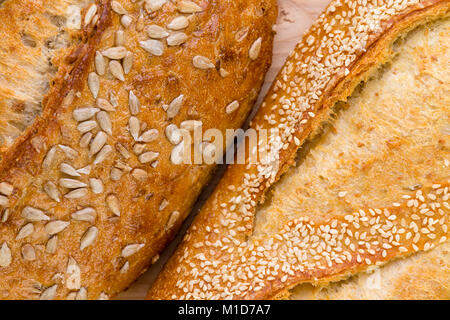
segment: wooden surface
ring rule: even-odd
[[[279,8],[279,15],[276,29],[277,33],[275,38],[273,59],[272,66],[267,75],[265,83],[258,102],[255,107],[256,110],[274,78],[284,63],[285,59],[300,39],[302,35],[324,8],[330,0],[278,0]],[[117,299],[143,299],[146,295],[148,289],[167,259],[173,251],[195,215],[216,184],[223,172],[224,168],[221,168],[218,172],[216,177],[204,191],[189,218],[183,226],[178,236],[165,251],[161,254],[161,258],[126,291],[119,295]]]

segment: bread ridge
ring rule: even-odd
[[[44,112],[6,151],[0,163],[0,200],[8,196],[8,208],[2,210],[0,229],[0,299],[108,299],[124,289],[159,258],[158,254],[175,234],[213,171],[215,165],[174,165],[170,159],[172,145],[165,136],[164,128],[171,122],[179,126],[182,121],[194,119],[203,121],[204,128],[237,128],[243,123],[256,98],[270,64],[273,36],[272,27],[276,17],[275,1],[236,1],[230,4],[226,1],[196,1],[195,12],[189,12],[188,27],[183,30],[189,37],[182,46],[166,46],[164,55],[150,54],[141,47],[138,41],[149,39],[145,28],[151,24],[167,25],[182,13],[178,2],[166,2],[158,9],[147,8],[145,2],[118,1],[127,14],[118,14],[120,7],[111,8],[112,0],[96,1],[84,10],[83,20],[95,3],[97,16],[88,18],[85,41],[68,54],[43,102]],[[78,145],[82,136],[72,115],[75,110],[96,104],[92,91],[86,83],[88,76],[97,71],[93,56],[115,45],[118,28],[125,32],[125,46],[134,53],[133,67],[122,83],[108,70],[100,79],[98,98],[114,101],[109,95],[112,90],[117,96],[117,106],[109,115],[113,129],[106,142],[114,148],[106,159],[97,164],[91,162],[96,158],[88,154],[89,148]],[[60,194],[72,190],[58,178],[72,178],[59,170],[58,166],[64,162],[82,170],[80,180],[89,185],[88,177],[103,179],[103,192],[98,196],[90,188],[85,198],[55,202],[43,186],[49,181],[58,187]],[[139,131],[157,128],[159,136],[153,145],[145,145],[145,152],[157,149],[160,154],[158,163],[140,161],[127,125],[130,117],[130,89],[141,103],[137,116],[141,124]],[[184,93],[183,105],[173,119],[167,117],[164,104],[172,101]],[[200,54],[209,56],[216,64],[210,70],[194,66],[193,57]],[[83,209],[93,209],[97,214],[77,220],[73,215]],[[249,56],[250,47],[258,40],[262,44],[256,56]],[[48,246],[56,233],[58,244],[54,253],[48,252]],[[226,106],[234,100],[239,101],[239,108],[226,113]],[[28,206],[40,210],[39,217],[27,215]],[[33,225],[33,231],[22,239],[24,227]],[[94,134],[109,128],[97,120],[102,128],[91,130]],[[119,151],[118,143],[128,150],[129,158]],[[113,169],[122,172],[117,181],[113,179]],[[110,194],[118,201],[119,213],[114,199],[108,202]],[[238,11],[242,19],[234,19]],[[193,6],[190,1],[187,11]]]
[[[358,262],[352,257],[351,263],[345,263],[340,267],[335,265],[318,270],[309,270],[292,274],[274,275],[271,281],[260,280],[260,285],[254,284],[243,274],[249,269],[255,273],[257,263],[246,263],[246,239],[252,232],[254,214],[257,204],[264,202],[264,194],[292,164],[298,149],[329,115],[331,107],[338,101],[346,99],[360,82],[366,80],[370,73],[388,60],[390,44],[416,26],[448,16],[450,1],[377,1],[380,8],[372,1],[332,1],[290,56],[276,79],[251,125],[252,128],[272,128],[281,124],[278,105],[290,103],[289,99],[282,100],[283,95],[291,98],[289,85],[304,76],[304,81],[299,84],[304,86],[303,95],[308,95],[303,114],[288,124],[290,130],[283,141],[273,153],[274,157],[281,164],[265,177],[259,178],[260,169],[250,165],[230,165],[222,180],[194,221],[185,238],[169,261],[149,292],[148,299],[253,299],[284,298],[288,296],[290,288],[301,282],[311,282],[317,285],[339,280],[365,269],[372,263]],[[349,16],[349,7],[364,13],[365,6],[369,6],[380,15],[370,22],[375,26],[381,23],[380,28],[370,33],[360,47],[354,48],[349,44],[346,52],[339,57],[348,61],[328,70],[323,79],[317,74],[310,74],[302,69],[303,75],[293,72],[296,62],[304,62],[306,70],[310,61],[322,63],[329,48],[322,48],[318,56],[317,48],[330,31],[340,29],[344,38],[349,35],[353,23],[341,17],[362,18],[359,13]],[[378,265],[395,258],[408,256],[414,251],[410,248],[405,252],[388,254],[387,259],[375,256]],[[261,250],[261,257],[265,253],[264,246],[269,246],[277,240],[261,238],[254,246]],[[245,208],[240,212],[227,207],[230,203],[239,206],[238,199],[245,202]],[[237,219],[232,227],[221,225],[221,221],[226,221],[227,214]],[[402,204],[398,207],[385,208],[395,215],[407,204]],[[228,239],[226,246],[215,243],[221,240],[215,234]],[[442,231],[437,237],[444,241],[449,233]],[[387,10],[388,3],[399,8],[392,7]],[[311,226],[308,221],[303,221],[305,226]],[[296,227],[294,222],[286,228]],[[246,270],[238,268],[243,265],[247,266]],[[257,258],[257,250],[251,250]],[[251,186],[243,190],[237,188]],[[204,268],[210,272],[205,275]],[[226,253],[231,256],[227,261]],[[234,234],[230,235],[230,228]]]

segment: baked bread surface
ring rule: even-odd
[[[176,232],[213,170],[213,165],[176,165],[170,160],[174,146],[168,139],[164,130],[170,123],[179,127],[186,120],[201,121],[204,129],[237,128],[243,123],[256,98],[271,60],[272,26],[276,17],[276,6],[274,1],[118,1],[103,0],[89,3],[81,12],[82,40],[62,55],[56,77],[52,78],[49,90],[42,102],[42,114],[4,151],[0,166],[0,299],[106,299],[123,290],[158,258],[158,254]],[[230,112],[226,107],[235,100],[239,106]],[[201,64],[193,60],[200,55]]]
[[[149,299],[264,299],[268,298],[375,299],[448,299],[449,259],[448,251],[449,197],[449,73],[449,1],[333,1],[308,32],[287,61],[252,123],[253,128],[279,128],[281,138],[268,143],[272,161],[253,165],[231,165],[212,196],[197,217],[185,238],[149,292]]]

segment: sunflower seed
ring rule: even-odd
[[[258,57],[260,53],[261,47],[262,39],[260,36],[251,46],[249,52],[249,58],[252,60],[256,60]]]
[[[144,153],[139,156],[139,160],[142,164],[149,163],[150,163],[156,160],[159,155],[159,153],[157,152],[153,152],[152,151]]]
[[[3,213],[1,220],[2,223],[4,223],[8,220],[10,212],[9,208],[6,208]]]
[[[124,274],[128,272],[129,268],[129,263],[128,261],[121,267],[120,272],[120,273]]]
[[[187,39],[188,38],[186,34],[181,32],[177,32],[175,33],[174,33],[167,38],[167,42],[168,46],[177,46],[183,44]]]
[[[83,148],[89,147],[88,146],[92,139],[93,135],[91,132],[84,133],[80,140],[80,146]]]
[[[48,196],[53,200],[57,202],[60,202],[60,193],[55,183],[51,182],[52,181],[48,181],[44,184],[43,189]]]
[[[22,217],[27,220],[31,222],[47,221],[51,219],[41,210],[28,206],[26,206],[22,211]]]
[[[97,5],[94,4],[90,6],[85,15],[84,20],[84,25],[88,25],[92,20],[97,12]]]
[[[87,186],[86,184],[78,180],[67,178],[60,178],[59,181],[60,186],[70,189],[82,188]]]
[[[66,271],[66,273],[67,277],[65,283],[66,287],[70,290],[79,290],[81,286],[81,272],[80,268],[75,260],[71,257],[69,257],[67,266]]]
[[[89,165],[87,166],[86,166],[77,170],[78,173],[80,174],[89,175],[91,171],[92,167],[93,166]]]
[[[58,220],[54,220],[56,221],[52,221],[46,224],[44,228],[46,232],[50,235],[58,234],[59,233],[65,229],[70,223],[70,222]]]
[[[132,137],[136,140],[138,139],[140,131],[140,126],[139,119],[136,117],[133,116],[129,118],[129,130]]]
[[[131,17],[127,15],[123,15],[120,20],[122,24],[125,27],[123,28],[128,28],[131,24],[132,23],[132,19]]]
[[[9,203],[9,199],[6,196],[0,195],[0,206],[6,207],[6,205],[7,207]]]
[[[125,40],[124,31],[122,30],[117,30],[115,34],[115,45],[118,46],[124,46]]]
[[[27,223],[29,224],[24,225],[19,231],[15,239],[18,240],[24,239],[25,238],[32,234],[34,231],[34,227],[32,223]]]
[[[148,177],[148,175],[146,171],[142,169],[137,168],[133,170],[131,174],[137,180],[141,181],[145,181]]]
[[[166,37],[169,36],[169,33],[162,27],[152,24],[154,25],[151,25],[147,26],[146,31],[149,37],[155,39],[161,39]]]
[[[99,110],[98,108],[90,107],[86,107],[82,108],[76,109],[73,111],[73,116],[76,121],[80,122],[91,119]]]
[[[171,119],[175,117],[178,113],[183,103],[184,97],[184,95],[179,95],[178,97],[173,100],[172,101],[169,105],[167,109],[167,115],[169,119]]]
[[[145,25],[144,20],[143,10],[141,8],[136,24],[136,30],[140,32],[143,31]]]
[[[185,148],[185,146],[184,141],[182,141],[178,144],[172,149],[170,159],[173,164],[178,165],[182,163],[184,158]]]
[[[87,289],[83,287],[77,292],[75,299],[76,300],[87,300]]]
[[[65,194],[64,197],[68,199],[79,199],[85,197],[87,194],[88,193],[87,188],[80,188],[71,191]]]
[[[160,9],[167,1],[168,0],[146,0],[145,3],[145,8],[149,14]]]
[[[78,221],[84,221],[92,223],[94,223],[96,216],[96,210],[90,207],[89,207],[82,209],[75,212],[71,214],[71,218]]]
[[[143,153],[146,147],[146,145],[144,144],[135,144],[133,147],[133,152],[137,155],[139,155]]]
[[[88,132],[96,128],[97,128],[97,122],[93,120],[87,120],[89,121],[85,121],[78,124],[77,128],[79,132],[84,133]]]
[[[44,290],[40,297],[40,300],[52,300],[54,299],[56,295],[57,285],[54,285]]]
[[[127,74],[129,73],[132,67],[133,63],[133,56],[132,52],[128,51],[122,62],[123,66],[124,73]]]
[[[74,159],[78,156],[78,152],[72,148],[64,145],[59,144],[58,147],[62,150],[66,157],[68,157],[70,159]]]
[[[169,203],[169,201],[168,200],[164,198],[161,202],[159,207],[159,211],[161,211],[165,209]]]
[[[110,135],[112,135],[112,124],[108,113],[104,111],[100,111],[96,116],[98,122],[99,122],[101,129]]]
[[[111,169],[110,176],[111,180],[115,181],[119,181],[123,174],[122,170],[119,169],[114,167],[114,168]]]
[[[178,2],[177,9],[182,13],[186,13],[190,14],[191,13],[195,13],[203,11],[203,10],[200,6],[195,3],[191,1],[183,1],[185,0]]]
[[[23,259],[29,261],[34,261],[36,258],[36,254],[33,246],[29,244],[25,244],[22,248],[21,251]]]
[[[104,187],[102,181],[99,179],[94,178],[90,178],[89,180],[91,189],[94,194],[99,194],[103,193],[104,189]]]
[[[106,201],[108,207],[116,216],[120,216],[120,206],[118,198],[115,195],[111,194],[107,196]]]
[[[98,98],[97,97],[99,90],[100,84],[98,75],[94,72],[91,72],[88,77],[88,86],[94,98]]]
[[[105,74],[106,70],[106,65],[104,57],[101,52],[97,51],[96,52],[95,59],[94,59],[96,71],[98,75],[102,76]]]
[[[116,95],[113,91],[110,91],[109,94],[109,100],[110,102],[113,107],[117,107],[118,105],[118,99]],[[108,111],[110,110],[106,110],[104,111]]]
[[[102,98],[98,98],[96,102],[97,107],[105,111],[111,112],[115,111],[115,109],[113,105],[107,100]]]
[[[95,25],[97,24],[99,17],[97,13],[92,20],[92,24]]]
[[[240,105],[238,101],[236,100],[234,100],[234,101],[227,105],[226,108],[226,112],[227,114],[231,114],[232,113],[238,109]]]
[[[225,78],[225,77],[229,76],[230,73],[223,68],[220,68],[219,72],[221,76],[221,77]]]
[[[159,254],[156,254],[153,258],[152,256],[151,263],[152,265],[156,263],[159,259],[160,258]]]
[[[57,147],[55,146],[53,146],[47,153],[44,159],[42,164],[43,168],[49,170],[51,166],[55,155],[56,155]]]
[[[132,169],[128,164],[120,160],[116,160],[115,163],[115,167],[126,172],[130,172]]]
[[[116,143],[116,148],[119,153],[126,159],[129,159],[131,157],[131,153],[120,143],[118,143],[120,142]]]
[[[175,30],[180,30],[186,28],[189,24],[189,23],[188,19],[184,16],[177,16],[179,17],[175,17],[167,26],[168,29]]]
[[[98,229],[94,226],[90,227],[89,227],[85,233],[81,238],[80,243],[80,249],[81,251],[85,249],[85,248],[89,246],[94,242],[97,237],[98,233]]]
[[[14,188],[11,184],[5,182],[1,182],[0,185],[0,193],[6,196],[11,196],[13,192]]]
[[[119,47],[112,47],[107,49],[102,52],[103,56],[104,56],[110,59],[118,60],[123,59],[126,55],[127,51],[125,47],[121,46],[117,46]]]
[[[109,63],[109,66],[111,73],[113,76],[121,81],[123,81],[125,80],[122,66],[119,62],[115,60],[111,60]]]
[[[126,258],[132,256],[144,247],[144,244],[132,244],[124,247],[121,254],[122,256],[122,257]]]
[[[58,239],[57,235],[55,235],[49,239],[46,245],[46,252],[50,254],[54,254],[56,251],[57,247],[57,243]]]
[[[146,143],[151,142],[157,139],[158,135],[158,130],[156,129],[152,129],[145,131],[138,139],[138,141],[144,142]]]
[[[139,113],[140,109],[140,103],[138,99],[134,93],[130,89],[129,96],[129,106],[130,112],[132,115],[136,115]]]
[[[5,241],[3,243],[0,249],[0,267],[5,268],[3,267],[7,267],[11,264],[12,260],[12,257],[10,249]]]
[[[112,1],[111,3],[111,7],[113,11],[120,15],[128,14],[127,13],[127,12],[123,7],[118,1]]]
[[[107,135],[103,131],[99,131],[96,136],[93,140],[90,146],[90,148],[89,155],[92,156],[96,154],[103,148],[106,143],[107,139]]]
[[[165,130],[165,134],[170,143],[177,145],[182,139],[182,135],[180,131],[175,124],[171,124],[167,126]]]
[[[204,159],[207,164],[209,164],[213,163],[216,157],[216,148],[214,144],[207,142],[202,142],[202,146],[201,146]]]
[[[109,145],[105,145],[100,151],[97,155],[94,161],[94,164],[98,164],[102,162],[106,159],[110,152],[112,152],[112,147]]]
[[[164,47],[162,42],[157,40],[149,39],[150,40],[143,41],[139,41],[140,46],[146,51],[156,56],[160,56],[162,55],[164,51]]]
[[[170,216],[166,224],[165,229],[167,231],[171,229],[174,225],[180,216],[180,213],[177,211],[173,211]]]
[[[194,120],[186,120],[182,122],[181,121],[180,128],[184,129],[188,131],[193,131],[197,128],[202,126],[202,121]],[[177,144],[176,142],[175,144]]]
[[[207,58],[203,56],[198,55],[193,57],[193,64],[196,68],[204,70],[208,69],[212,69],[215,68],[215,65]]]
[[[66,163],[61,163],[60,168],[60,170],[61,172],[74,177],[78,177],[82,176],[77,172],[77,170],[70,165]]]

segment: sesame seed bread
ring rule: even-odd
[[[45,73],[37,81],[50,81],[49,89],[24,98],[42,103],[42,113],[4,150],[0,165],[0,299],[106,299],[125,289],[152,263],[156,262],[159,253],[174,235],[212,173],[214,165],[175,165],[171,158],[176,142],[166,129],[170,126],[177,128],[185,121],[201,121],[205,129],[237,128],[242,125],[256,98],[271,60],[273,29],[277,11],[275,2],[268,0],[155,1],[118,1],[101,0],[89,2],[81,11],[81,39],[62,54],[56,75]],[[32,1],[22,1],[27,10],[37,10]],[[33,73],[26,85],[33,87]]]
[[[157,278],[148,295],[149,299],[384,299],[449,299],[449,190],[450,180],[449,98],[450,80],[449,75],[450,1],[385,1],[340,0],[332,2],[306,34],[288,59],[251,124],[253,128],[278,128],[281,132],[267,143],[269,158],[256,164],[230,165],[215,191],[197,216],[182,242]]]

